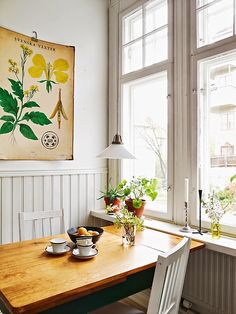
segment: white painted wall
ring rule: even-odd
[[[108,15],[107,0],[39,0],[0,0],[0,26],[10,29],[29,36],[33,36],[32,31],[37,31],[39,39],[69,45],[75,46],[76,54],[75,74],[74,129],[74,161],[40,161],[0,161],[0,171],[5,170],[31,170],[35,169],[40,170],[63,169],[84,169],[99,168],[107,166],[104,160],[96,159],[96,155],[107,146],[107,93],[108,49]]]
[[[108,78],[108,13],[107,0],[16,0],[0,0],[0,26],[10,29],[29,36],[33,35],[32,31],[37,31],[39,39],[57,43],[75,46],[76,55],[75,59],[74,126],[74,161],[6,161],[0,160],[0,243],[6,243],[19,240],[19,221],[18,212],[23,211],[32,211],[64,209],[66,221],[66,228],[73,226],[85,225],[88,220],[90,210],[99,207],[101,202],[97,200],[100,190],[104,187],[106,180],[106,160],[97,159],[96,155],[107,146]],[[30,229],[26,231],[30,238]],[[0,152],[1,150],[1,137],[0,139]]]

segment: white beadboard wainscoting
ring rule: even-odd
[[[65,223],[65,228],[78,225],[85,225],[88,223],[89,213],[91,209],[95,209],[101,208],[102,201],[96,200],[100,195],[100,190],[106,186],[107,178],[107,169],[88,170],[76,170],[28,171],[0,172],[0,242],[1,244],[19,241],[19,212],[24,211],[34,211],[64,209]],[[31,230],[27,230],[27,238],[32,238]]]

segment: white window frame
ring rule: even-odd
[[[143,68],[132,72],[127,73],[122,75],[122,39],[120,35],[119,42],[119,81],[120,85],[119,89],[122,93],[122,85],[126,83],[150,76],[165,71],[167,72],[168,90],[167,94],[168,116],[168,171],[167,180],[168,184],[167,195],[167,213],[160,212],[152,210],[145,208],[145,215],[161,218],[167,220],[173,220],[173,175],[173,97],[170,96],[173,95],[173,47],[172,38],[173,26],[171,22],[173,19],[172,15],[173,7],[172,0],[168,0],[168,60],[163,61]],[[140,1],[131,6],[124,10],[119,14],[119,30],[120,34],[123,34],[122,29],[122,21],[123,17],[140,7],[144,6],[148,1]],[[124,172],[124,164],[121,160],[120,167],[120,176],[121,178],[125,177]],[[121,118],[123,114],[123,106],[121,103]],[[120,126],[123,131],[122,117],[121,120]],[[123,98],[121,95],[121,99]],[[143,58],[144,61],[144,55]]]
[[[190,216],[190,223],[193,225],[198,226],[198,216],[197,214],[199,205],[197,192],[198,188],[198,179],[199,169],[200,165],[198,163],[199,150],[198,149],[199,145],[198,130],[198,120],[195,118],[199,116],[198,98],[200,92],[199,81],[198,83],[197,72],[198,62],[205,59],[212,58],[219,54],[223,54],[230,53],[231,51],[236,49],[236,37],[235,35],[219,41],[215,43],[198,48],[196,48],[197,39],[196,35],[197,29],[195,26],[196,25],[196,21],[195,0],[191,0],[191,15],[192,19],[191,28],[191,34],[193,34],[191,42],[191,57],[190,55],[191,63],[191,80],[190,93],[191,97],[190,108],[190,123],[191,127],[190,129],[191,135],[189,139],[190,155],[190,169],[191,179],[190,191],[193,191],[190,194],[190,205],[191,209]],[[232,226],[226,225],[221,226],[222,231],[231,234],[235,234],[236,228]],[[210,228],[210,222],[202,221],[202,227]]]
[[[189,58],[190,50],[190,42],[189,38],[190,26],[190,20],[189,16],[190,8],[190,1],[186,0],[176,1],[168,0],[171,15],[168,19],[169,34],[169,46],[174,53],[172,57],[169,56],[169,64],[165,61],[158,64],[155,64],[137,71],[128,73],[120,81],[121,68],[117,66],[121,58],[121,52],[118,48],[118,37],[120,41],[118,34],[121,28],[121,14],[125,14],[146,1],[137,0],[110,0],[109,11],[110,20],[109,29],[109,130],[108,143],[110,143],[116,131],[117,119],[117,114],[119,121],[119,130],[121,130],[121,108],[117,109],[118,98],[121,83],[148,75],[155,74],[157,70],[162,71],[167,69],[171,79],[168,92],[169,96],[168,102],[171,104],[172,112],[171,116],[173,128],[172,138],[169,138],[169,143],[172,147],[173,161],[170,166],[169,174],[172,174],[168,182],[171,188],[168,194],[168,198],[173,206],[169,205],[172,214],[167,217],[160,217],[164,220],[172,220],[172,222],[182,225],[185,223],[184,198],[184,186],[185,178],[189,177],[191,183],[192,179],[190,170],[189,145],[190,133],[187,131],[190,130],[190,97],[189,93],[190,87],[189,75],[190,69],[190,62]],[[111,177],[115,185],[121,178],[121,162],[116,160],[109,160],[109,178]]]
[[[201,47],[197,48],[197,27],[194,27],[197,25],[197,21],[196,6],[195,4],[197,0],[190,0],[191,2],[191,8],[190,12],[191,20],[191,54],[194,55],[198,53],[204,52],[208,50],[216,49],[216,48],[228,43],[230,43],[236,40],[236,27],[235,23],[236,15],[236,0],[232,0],[234,1],[234,10],[233,29],[233,35],[229,37],[222,39],[211,44],[208,44]],[[214,0],[214,2],[218,2],[220,0]]]
[[[120,62],[122,62],[123,49],[122,48],[129,45],[139,41],[141,40],[142,42],[142,65],[141,69],[139,69],[123,74],[123,67],[122,65],[120,71],[121,77],[125,77],[127,75],[131,73],[134,73],[138,71],[142,71],[145,68],[153,67],[156,64],[153,64],[149,66],[145,66],[145,46],[144,44],[146,37],[157,33],[161,31],[166,28],[167,28],[170,35],[171,31],[169,31],[169,25],[168,20],[169,22],[171,17],[170,14],[170,10],[168,10],[168,19],[167,24],[162,25],[147,33],[145,33],[145,25],[144,20],[145,16],[144,9],[149,0],[145,0],[137,3],[131,7],[128,8],[120,13],[119,22],[119,31],[121,35],[120,42],[119,51],[120,49]],[[122,39],[124,35],[124,31],[122,25],[122,18],[127,15],[139,10],[139,9],[142,10],[142,35],[124,44],[123,43]],[[172,50],[171,52],[169,48],[168,51],[167,59],[162,61],[158,62],[158,64],[164,64],[168,63],[172,56]],[[168,48],[170,44],[171,46],[170,40],[168,42]],[[169,8],[169,2],[171,2],[167,0],[168,6]]]

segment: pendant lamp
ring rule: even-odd
[[[110,145],[103,151],[98,155],[97,156],[98,158],[115,159],[135,159],[135,156],[128,151],[125,147],[122,141],[121,135],[120,135],[117,133],[114,137],[111,145]]]
[[[126,149],[122,141],[122,138],[119,132],[119,120],[120,114],[119,114],[120,94],[120,82],[119,65],[119,61],[117,57],[117,99],[116,106],[117,112],[116,117],[117,127],[117,131],[114,137],[111,145],[110,145],[103,151],[98,155],[97,156],[98,158],[111,159],[136,159],[136,157]],[[119,26],[117,29],[117,34],[118,48],[119,50]]]

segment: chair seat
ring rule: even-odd
[[[92,314],[129,314],[144,314],[144,312],[137,309],[128,305],[124,304],[120,302],[116,302],[109,305],[103,307],[92,312],[89,313]]]

